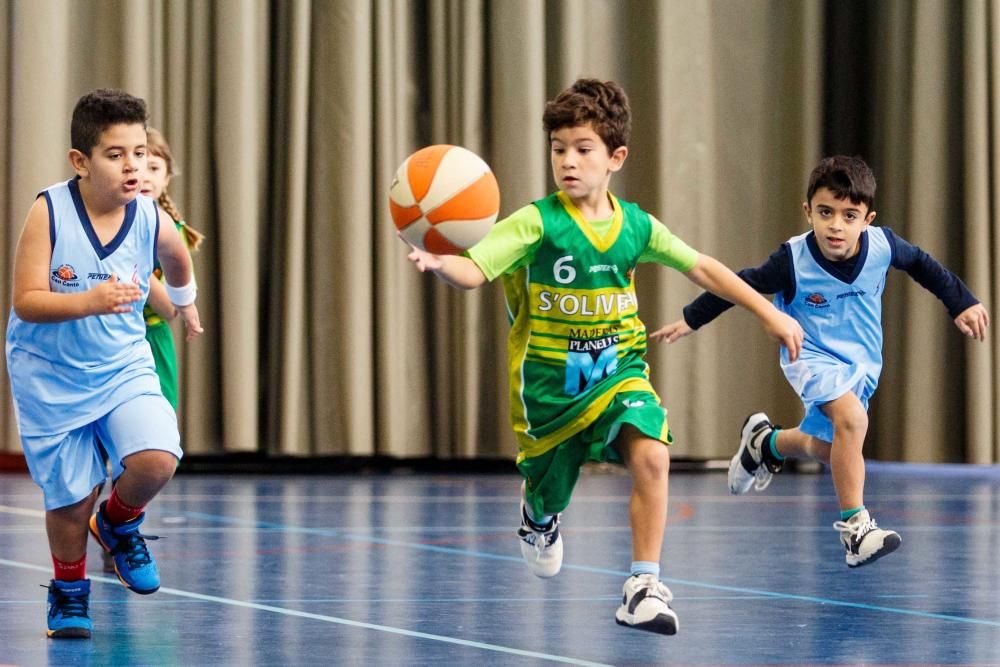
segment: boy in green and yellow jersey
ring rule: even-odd
[[[561,512],[567,507],[582,465],[589,461],[624,464],[634,478],[630,502],[633,562],[616,616],[617,623],[664,634],[676,634],[679,620],[669,605],[672,595],[659,578],[661,549],[666,524],[670,434],[664,409],[651,384],[645,357],[647,333],[638,315],[633,271],[639,262],[655,262],[680,271],[696,284],[758,315],[767,333],[786,347],[792,359],[799,354],[803,330],[719,262],[692,249],[637,205],[619,200],[608,191],[611,175],[622,168],[628,153],[630,110],[626,94],[617,83],[582,78],[547,104],[543,116],[557,192],[524,207],[496,224],[485,238],[462,256],[438,256],[414,248],[408,257],[420,271],[430,271],[457,288],[472,289],[501,276],[512,324],[508,342],[511,418],[519,446],[517,465],[523,477],[520,537],[521,552],[531,571],[539,577],[553,577],[561,568],[563,547],[558,527]]]

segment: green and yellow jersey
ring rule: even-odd
[[[670,232],[664,225],[634,204],[610,196],[614,214],[605,221],[587,221],[565,193],[558,192],[517,211],[493,227],[488,235],[466,253],[490,281],[502,276],[511,326],[508,342],[511,419],[520,449],[518,460],[539,455],[591,425],[620,391],[653,391],[644,357],[647,344],[646,329],[639,318],[633,271],[639,262],[656,262],[686,273],[697,263],[698,253]]]

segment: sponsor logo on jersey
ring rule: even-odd
[[[613,374],[617,369],[617,346],[619,342],[619,335],[615,335],[585,340],[571,338],[568,342],[564,391],[570,396],[574,396],[592,387],[605,378]]]
[[[600,265],[591,265],[589,268],[589,273],[596,273],[607,272],[618,273],[619,269],[617,265],[598,264]]]
[[[837,295],[837,300],[850,297],[859,297],[867,295],[865,291],[858,289],[860,290],[845,292]]]
[[[105,281],[110,280],[112,274],[92,272],[87,274],[87,278],[94,280]]]
[[[79,280],[74,268],[68,264],[62,264],[56,269],[52,271],[51,276],[52,281],[68,287],[79,286]]]
[[[822,294],[814,292],[806,297],[804,300],[805,304],[813,308],[826,308],[830,307],[830,304]]]
[[[627,292],[592,294],[562,293],[545,290],[539,292],[537,310],[543,313],[555,311],[564,315],[597,316],[607,316],[633,312],[638,306],[636,297],[633,293]]]

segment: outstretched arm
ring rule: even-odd
[[[980,341],[984,341],[989,322],[989,316],[986,309],[975,297],[961,279],[916,245],[911,244],[888,229],[883,227],[886,236],[891,244],[893,253],[892,266],[906,272],[918,283],[936,296],[944,303],[956,326],[963,334]]]
[[[708,291],[745,308],[758,317],[768,335],[787,348],[790,360],[794,361],[799,355],[804,334],[799,323],[786,314],[779,311],[769,302],[729,269],[712,257],[705,255],[699,255],[698,261],[692,269],[685,274],[691,281]],[[667,326],[668,331],[659,330],[656,337],[676,340],[690,331],[684,332],[684,327]]]
[[[44,197],[38,197],[29,211],[15,252],[13,290],[13,308],[18,317],[24,321],[38,323],[67,321],[89,316],[130,312],[133,303],[141,299],[141,292],[138,286],[128,281],[121,281],[113,274],[110,279],[87,291],[71,293],[52,292],[49,286],[52,253],[48,222],[48,208]]]
[[[468,258],[456,255],[436,255],[420,249],[409,243],[411,250],[407,257],[413,263],[420,272],[432,272],[439,278],[453,287],[465,290],[470,290],[481,286],[487,282],[484,274],[474,262]]]

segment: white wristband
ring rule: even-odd
[[[197,286],[193,277],[187,285],[180,287],[173,287],[168,283],[164,283],[168,297],[173,304],[177,306],[186,306],[191,305],[195,301],[197,294]]]

